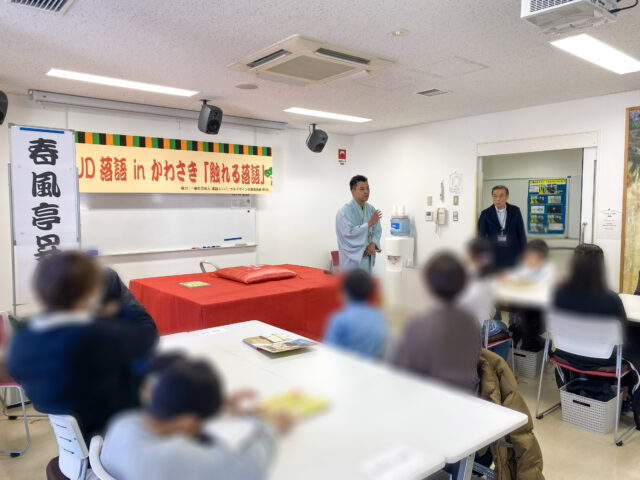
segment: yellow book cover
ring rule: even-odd
[[[205,282],[199,281],[190,281],[186,282],[182,282],[178,284],[180,285],[189,288],[197,288],[210,286],[210,284]]]
[[[313,394],[299,390],[289,390],[268,398],[260,405],[259,410],[263,412],[285,411],[288,412],[297,418],[306,418],[314,415],[319,412],[324,410],[328,407],[329,403],[326,398]]]

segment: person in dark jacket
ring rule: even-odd
[[[603,251],[599,246],[591,244],[582,244],[575,248],[572,260],[570,274],[566,282],[558,287],[554,295],[553,305],[555,309],[581,314],[585,319],[592,318],[597,320],[606,317],[615,318],[623,324],[623,328],[625,341],[623,347],[623,358],[637,367],[640,353],[629,332],[635,326],[627,318],[623,304],[618,294],[608,289],[606,283]],[[556,349],[554,355],[560,358],[573,367],[582,370],[592,371],[615,366],[616,362],[616,351],[607,359],[592,358],[578,355]],[[625,405],[630,399],[629,395],[633,395],[636,400],[640,395],[638,384],[639,380],[635,370],[623,377],[622,384],[625,390],[624,395]],[[567,383],[577,376],[571,371],[561,367],[557,372],[556,380],[559,386]],[[640,400],[634,411],[636,421],[640,420]]]
[[[28,325],[16,334],[10,348],[8,363],[9,372],[24,388],[36,409],[45,413],[74,415],[87,442],[93,434],[102,433],[107,421],[116,413],[124,409],[138,406],[138,377],[134,371],[134,364],[152,353],[158,338],[156,326],[150,317],[121,318],[117,316],[99,318],[96,313],[100,307],[104,285],[103,273],[95,261],[82,252],[70,251],[51,255],[41,260],[34,275],[34,289],[43,306],[43,312],[29,321]]]
[[[493,205],[482,211],[478,221],[478,236],[486,238],[492,242],[494,250],[494,261],[497,269],[503,269],[515,266],[524,250],[527,242],[523,219],[519,208],[508,203],[509,191],[505,185],[497,185],[492,188]]]
[[[599,246],[591,244],[581,244],[575,248],[571,263],[571,269],[568,279],[558,287],[554,294],[553,304],[555,309],[583,315],[585,319],[592,318],[612,317],[618,319],[626,331],[629,325],[623,304],[618,294],[608,289],[606,283],[603,251]],[[578,369],[592,370],[605,366],[615,365],[615,351],[609,359],[600,359],[584,357],[559,350],[555,353]],[[623,356],[636,356],[636,352],[629,351],[629,345],[624,345],[623,350]]]
[[[103,270],[103,294],[100,312],[105,316],[115,316],[128,321],[150,325],[155,327],[155,323],[145,308],[135,297],[122,281],[117,272],[106,266]]]

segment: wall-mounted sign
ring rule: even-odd
[[[16,305],[32,301],[30,284],[32,274],[38,261],[47,255],[62,249],[73,249],[79,246],[78,208],[77,197],[77,175],[74,161],[75,157],[73,131],[12,125],[9,130],[11,150],[11,191],[13,247],[15,251],[14,269],[15,273],[14,293]]]
[[[340,149],[338,150],[338,154],[339,164],[341,165],[345,165],[346,163],[347,158],[346,149]]]
[[[196,193],[219,194],[263,194],[272,192],[273,182],[272,152],[270,147],[266,147],[186,140],[76,131],[75,135],[76,149],[76,164],[78,169],[79,189],[81,193]]]
[[[567,187],[567,178],[561,179],[533,179],[529,180],[528,198],[528,233],[533,234],[542,234],[557,235],[564,234],[566,229]]]

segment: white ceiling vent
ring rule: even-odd
[[[423,91],[417,92],[418,95],[421,95],[429,97],[441,95],[445,94],[450,92],[437,89],[433,88],[435,89],[431,89]]]
[[[617,0],[521,0],[521,18],[541,28],[544,33],[562,33],[577,29],[615,21],[615,15],[609,12],[617,8]]]
[[[73,4],[74,0],[4,0],[8,3],[30,7],[43,11],[49,12],[61,15],[65,13],[70,7]]]
[[[232,70],[256,74],[263,78],[299,85],[321,85],[333,80],[355,74],[364,71],[371,72],[393,65],[393,61],[317,41],[297,35],[293,35],[272,46],[262,50],[228,66]]]

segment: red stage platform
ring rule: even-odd
[[[138,279],[130,281],[130,289],[154,319],[161,335],[207,328],[250,320],[259,320],[316,340],[321,339],[329,315],[340,306],[340,287],[338,277],[326,274],[321,269],[291,265],[279,265],[298,273],[297,278],[248,285],[220,278],[211,273],[199,273],[173,276]],[[196,280],[210,283],[210,286],[190,289],[178,284]]]

